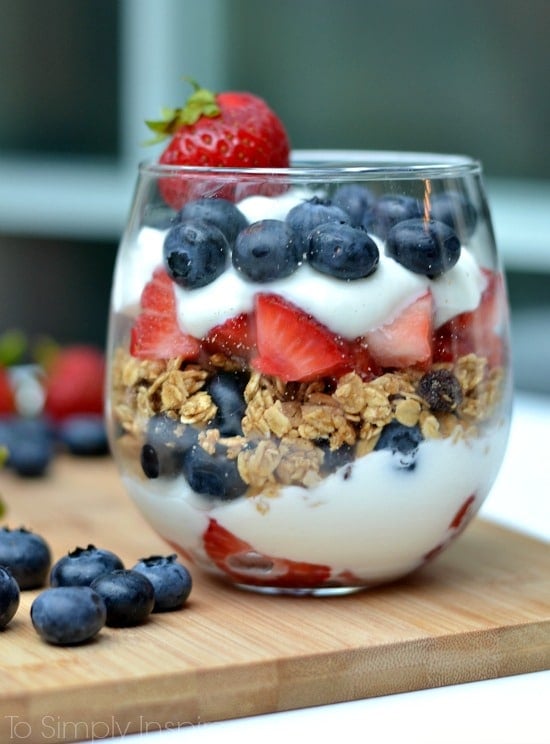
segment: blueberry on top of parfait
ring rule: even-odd
[[[228,240],[214,223],[197,220],[185,220],[179,222],[170,229],[165,238],[163,248],[164,264],[169,275],[175,283],[186,289],[195,289],[203,287],[211,283],[222,274],[226,266],[230,249]]]
[[[267,282],[288,277],[295,272],[301,263],[303,254],[300,241],[288,223],[278,220],[266,219],[254,223],[242,230],[237,236],[232,253],[232,261],[234,266],[245,278],[257,282]]]
[[[308,243],[308,238],[312,230],[321,224],[329,222],[337,222],[348,223],[351,221],[348,213],[341,208],[334,204],[329,200],[315,196],[310,199],[303,201],[292,208],[288,213],[286,217],[286,221],[295,232],[298,237],[303,252],[307,251]]]

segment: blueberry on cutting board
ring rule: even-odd
[[[20,588],[12,574],[7,568],[0,566],[0,630],[4,629],[15,615],[19,606],[20,600]]]
[[[34,589],[44,585],[51,565],[51,552],[49,546],[41,536],[22,527],[14,529],[3,526],[0,530],[0,565],[7,567],[13,575],[21,590]]]
[[[62,587],[48,588],[36,597],[31,606],[31,620],[34,628],[43,640],[49,643],[57,645],[75,645],[89,641],[104,627],[107,615],[105,603],[99,595],[89,587],[83,586]]]
[[[106,625],[113,627],[126,627],[138,625],[145,621],[152,611],[155,603],[154,587],[150,580],[140,572],[129,569],[121,569],[104,574],[93,581],[90,587],[102,597],[107,610]]]
[[[61,558],[52,566],[50,574],[50,583],[51,587],[62,586],[88,586],[98,577],[111,571],[124,568],[122,561],[116,554],[106,549],[98,548],[90,543],[86,548],[77,547]]]
[[[181,608],[188,598],[192,588],[192,578],[187,568],[182,564],[178,562],[176,554],[165,556],[155,555],[145,558],[141,558],[132,569],[141,573],[149,579],[154,587],[155,597],[154,612],[172,611]]]

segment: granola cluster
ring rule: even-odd
[[[501,394],[502,370],[489,368],[485,358],[470,353],[453,363],[434,365],[427,373],[411,368],[384,374],[371,380],[364,380],[353,371],[335,381],[323,380],[300,383],[283,383],[280,379],[252,372],[244,392],[246,407],[240,436],[223,437],[212,425],[217,409],[204,384],[215,371],[231,368],[229,361],[217,354],[199,364],[175,359],[167,361],[142,361],[119,349],[113,368],[113,414],[125,437],[140,445],[150,418],[159,412],[200,430],[198,442],[209,453],[224,447],[228,458],[237,460],[240,476],[248,486],[248,495],[275,493],[281,485],[313,486],[326,475],[326,458],[330,452],[353,449],[354,457],[363,457],[375,448],[384,426],[395,420],[406,426],[418,426],[424,439],[451,437],[458,439],[477,435],[480,426],[492,416]]]

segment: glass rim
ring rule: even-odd
[[[468,175],[481,175],[482,167],[480,161],[467,155],[406,151],[337,149],[298,149],[291,152],[290,167],[187,166],[163,164],[153,160],[143,160],[138,167],[140,173],[160,177],[184,175],[209,176],[223,179],[227,178],[258,177],[317,180],[340,180],[366,179],[377,180],[391,178],[395,179],[461,177]]]

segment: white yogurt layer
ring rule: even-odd
[[[412,273],[384,254],[384,243],[374,236],[380,251],[379,265],[371,276],[353,281],[342,281],[317,272],[306,263],[288,278],[260,284],[248,281],[231,265],[213,282],[205,287],[189,290],[174,285],[178,320],[183,331],[200,339],[213,327],[238,314],[252,311],[257,292],[276,293],[305,310],[337,334],[352,340],[391,321],[408,305],[427,291],[431,291],[434,301],[434,322],[437,327],[456,315],[476,308],[486,284],[485,276],[470,252],[463,246],[459,262],[449,271],[434,280]],[[166,231],[145,227],[140,230],[136,244],[128,246],[116,271],[113,302],[116,312],[137,306],[144,287],[156,267],[162,264],[162,251]]]
[[[179,324],[184,331],[201,339],[212,327],[240,313],[253,311],[255,295],[259,292],[278,294],[301,308],[335,333],[349,339],[354,339],[393,320],[407,306],[429,289],[434,297],[435,323],[437,327],[458,313],[476,309],[487,281],[474,259],[466,249],[462,249],[460,260],[450,271],[435,280],[410,272],[394,260],[384,255],[382,242],[375,238],[380,248],[380,262],[374,273],[366,278],[350,281],[342,281],[317,272],[306,263],[288,278],[259,284],[248,281],[230,265],[219,278],[207,286],[189,291],[174,285]]]
[[[334,575],[347,570],[368,581],[386,580],[409,572],[420,564],[422,557],[445,539],[454,516],[471,494],[476,494],[474,509],[478,509],[490,490],[503,456],[507,438],[507,426],[502,424],[485,436],[475,440],[453,442],[451,438],[426,441],[420,445],[415,469],[411,470],[398,469],[390,451],[373,452],[331,475],[314,487],[308,489],[293,486],[282,488],[276,497],[241,498],[213,506],[208,500],[195,496],[182,476],[174,480],[144,481],[125,476],[125,484],[137,505],[161,536],[199,555],[203,555],[202,536],[211,517],[257,551],[270,556],[331,566]]]

